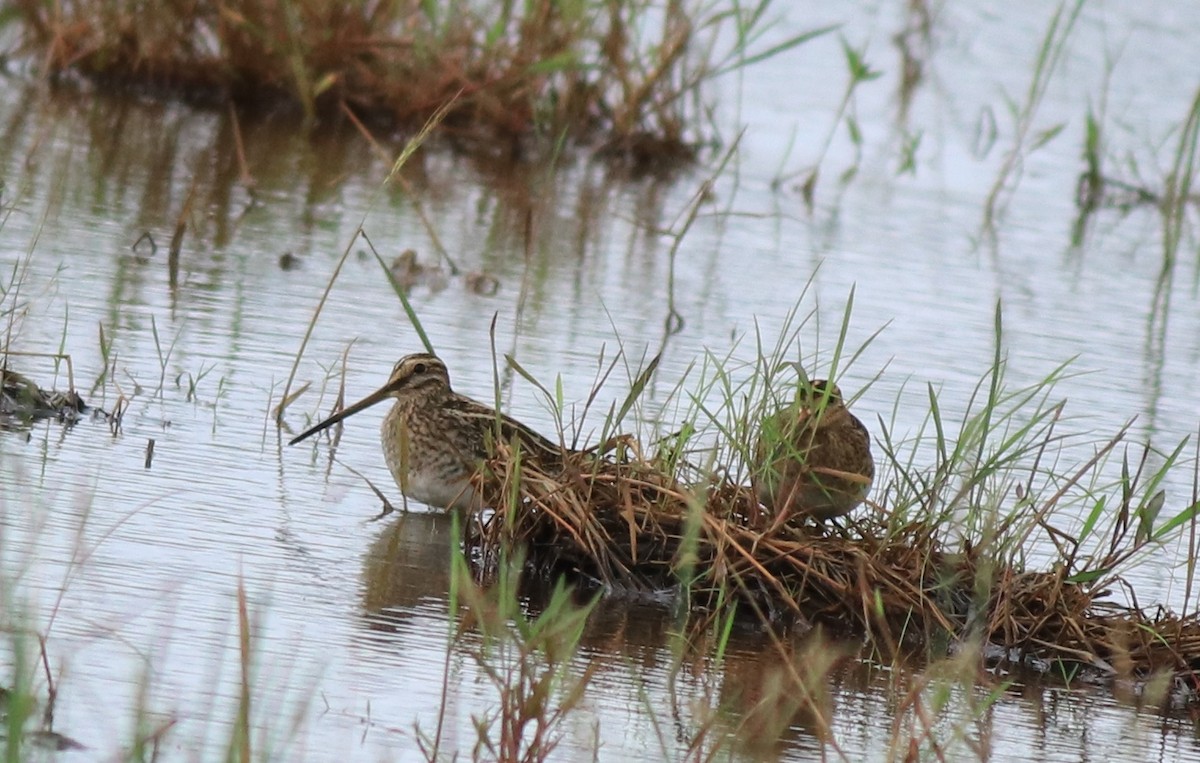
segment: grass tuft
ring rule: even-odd
[[[252,108],[289,107],[311,120],[345,116],[357,124],[410,128],[426,123],[443,104],[452,103],[443,131],[461,145],[482,153],[521,153],[528,139],[567,137],[600,144],[600,153],[638,168],[672,167],[691,159],[703,137],[694,131],[708,113],[699,90],[706,81],[786,52],[830,31],[817,28],[766,46],[761,43],[774,22],[770,0],[750,4],[696,0],[663,4],[642,0],[537,0],[527,3],[405,0],[364,4],[316,0],[149,4],[124,0],[77,0],[65,3],[18,0],[13,5],[24,50],[55,79],[78,75],[101,85],[127,87],[210,105],[233,103]]]
[[[1196,524],[1200,501],[1168,512],[1161,482],[1179,462],[1184,443],[1155,460],[1160,466],[1151,472],[1148,445],[1134,463],[1121,450],[1129,427],[1092,446],[1091,456],[1072,466],[1068,457],[1080,438],[1064,433],[1066,403],[1053,397],[1054,385],[1068,374],[1065,363],[1038,383],[1014,389],[1005,383],[998,309],[995,356],[962,417],[954,422],[931,386],[927,422],[913,439],[901,442],[881,421],[877,441],[887,466],[866,509],[844,525],[770,521],[745,477],[756,468],[750,447],[765,415],[780,405],[780,389],[795,389],[792,341],[780,341],[747,371],[729,358],[706,360],[689,426],[644,450],[631,436],[608,438],[599,448],[564,453],[563,462],[549,468],[511,443],[499,442],[474,485],[496,509],[468,526],[467,545],[484,575],[520,549],[530,570],[550,581],[563,575],[603,590],[683,597],[695,621],[717,627],[734,606],[772,629],[820,625],[835,633],[866,635],[881,658],[889,661],[915,647],[942,654],[952,644],[974,644],[988,659],[1056,674],[1144,684],[1165,680],[1186,703],[1195,701],[1200,642],[1200,614],[1140,607],[1121,571]],[[831,371],[858,358],[844,348],[849,307],[836,345],[829,354]],[[1108,476],[1119,454],[1122,474],[1115,482]],[[1113,600],[1115,591],[1130,591],[1129,604]],[[722,404],[704,403],[717,390]]]

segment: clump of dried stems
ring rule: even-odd
[[[52,77],[75,76],[200,103],[234,103],[249,107],[297,106],[309,117],[343,116],[384,129],[419,127],[444,105],[452,104],[442,124],[444,133],[485,152],[515,152],[531,137],[598,141],[607,153],[640,164],[677,163],[692,157],[707,119],[699,88],[708,79],[801,44],[829,29],[796,34],[764,51],[751,49],[773,19],[767,3],[751,7],[704,2],[649,3],[642,0],[586,0],[572,4],[546,0],[524,3],[394,1],[350,4],[328,0],[145,3],[120,0],[79,0],[51,3],[17,0],[13,11],[25,49]]]
[[[699,619],[719,617],[732,604],[772,627],[812,627],[867,636],[880,654],[893,656],[913,646],[941,649],[976,643],[992,658],[1065,675],[1140,682],[1168,675],[1185,701],[1195,701],[1200,660],[1200,613],[1141,608],[1120,571],[1190,528],[1195,538],[1196,496],[1172,517],[1158,521],[1167,496],[1160,486],[1166,471],[1178,465],[1183,443],[1150,474],[1148,445],[1135,469],[1126,455],[1116,482],[1101,485],[1110,456],[1127,435],[1128,426],[1107,441],[1092,445],[1092,457],[1073,472],[1051,472],[1044,463],[1060,464],[1069,437],[1059,434],[1064,404],[1047,404],[1046,392],[1062,375],[1061,368],[1040,384],[1012,392],[1004,391],[999,361],[980,385],[982,404],[965,415],[957,439],[949,437],[936,394],[930,389],[935,464],[924,468],[902,457],[881,419],[876,439],[890,465],[889,479],[875,488],[876,499],[840,525],[792,521],[770,528],[741,467],[719,460],[710,469],[685,464],[676,443],[644,456],[626,439],[607,452],[569,452],[552,468],[526,457],[511,443],[500,443],[477,483],[495,510],[470,527],[466,541],[483,573],[513,548],[523,548],[528,567],[551,579],[562,576],[612,592],[683,595]],[[1039,570],[1027,562],[1035,540],[1054,557]],[[725,424],[721,429],[744,440],[752,427]],[[746,447],[737,443],[716,451],[746,457]],[[753,404],[740,410],[743,420],[762,408]],[[1126,604],[1114,600],[1114,591],[1129,591]]]

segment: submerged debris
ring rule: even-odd
[[[65,423],[74,423],[89,408],[75,390],[64,392],[52,390],[44,390],[31,380],[23,375],[6,368],[0,368],[0,416],[27,421],[48,418],[54,418]]]

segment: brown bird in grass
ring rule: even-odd
[[[556,444],[526,426],[486,405],[456,393],[451,389],[447,367],[439,358],[431,354],[420,353],[406,356],[396,363],[386,384],[360,401],[341,410],[291,440],[292,445],[390,397],[396,401],[382,423],[382,441],[386,462],[403,495],[435,508],[471,510],[481,508],[481,500],[469,480],[492,453],[497,436],[507,443],[519,443],[523,456],[545,467],[561,464],[566,448]]]
[[[845,515],[863,502],[870,488],[875,472],[869,431],[847,408],[837,385],[825,380],[803,383],[796,402],[763,420],[756,449],[757,464],[753,480],[758,499],[774,513],[775,518],[769,532],[776,530],[792,516],[805,515],[821,521]]]

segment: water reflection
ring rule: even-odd
[[[401,512],[396,518],[381,520],[385,523],[365,553],[362,577],[362,609],[364,620],[371,628],[390,629],[410,611],[429,603],[447,604],[450,588],[450,553],[457,540],[454,534],[454,518],[446,512]]]
[[[713,634],[686,634],[683,623],[669,605],[608,598],[591,613],[582,636],[575,669],[589,672],[593,685],[600,688],[594,701],[609,711],[644,703],[670,735],[659,741],[667,744],[667,750],[704,749],[749,743],[739,754],[754,759],[798,749],[817,749],[829,730],[828,712],[830,701],[814,702],[794,691],[780,660],[791,664],[791,670],[822,677],[825,669],[851,652],[820,642],[818,648],[806,648],[803,642],[777,642],[759,629],[741,624],[732,647],[718,666],[713,660]],[[414,639],[414,629],[447,610],[450,585],[449,565],[454,522],[447,514],[408,512],[381,528],[364,557],[362,592],[363,635],[381,662],[395,654],[394,671],[415,660],[436,667],[444,658],[445,649],[470,660],[485,659],[478,632],[443,631],[446,642],[439,646],[436,639]],[[548,592],[538,589],[527,604],[531,618],[539,613],[534,601]],[[653,761],[654,753],[632,757]]]
[[[334,262],[353,247],[299,366],[300,381],[336,379],[348,344],[347,389],[371,389],[394,359],[420,346],[371,249],[389,264],[406,252],[445,275],[445,288],[414,278],[407,294],[464,392],[491,400],[493,318],[497,346],[554,388],[561,373],[565,411],[584,408],[601,354],[621,345],[631,362],[666,345],[647,398],[673,431],[680,407],[662,399],[706,351],[749,360],[756,328],[771,338],[810,282],[801,309],[814,315],[801,336],[807,359],[827,367],[850,289],[856,295],[847,348],[888,326],[848,370],[843,389],[869,389],[854,407],[867,422],[882,414],[899,441],[926,421],[928,383],[938,388],[947,421],[960,417],[993,355],[995,303],[1002,302],[1009,383],[1023,387],[1077,354],[1077,371],[1056,390],[1084,456],[1130,418],[1165,451],[1195,431],[1200,342],[1190,278],[1163,277],[1162,217],[1150,208],[1094,217],[1074,232],[1082,118],[1089,98],[1105,92],[1137,137],[1110,131],[1114,145],[1157,144],[1190,97],[1196,8],[1163,3],[1086,9],[1067,82],[1047,100],[1039,125],[1067,127],[1031,159],[988,251],[976,245],[981,206],[1009,137],[1002,119],[990,140],[977,141],[978,114],[1005,112],[1000,92],[1023,93],[1048,9],[1029,3],[1001,16],[949,5],[928,19],[916,5],[787,7],[783,30],[840,22],[856,49],[876,30],[899,33],[901,71],[867,45],[868,62],[885,76],[855,93],[863,146],[847,141],[839,104],[847,77],[837,39],[802,60],[806,88],[795,88],[798,58],[740,80],[733,134],[749,125],[729,173],[715,183],[678,250],[672,247],[705,171],[668,182],[626,179],[599,163],[570,157],[515,163],[507,156],[458,158],[435,143],[414,154],[395,183],[382,188],[404,136],[365,136],[345,124],[299,133],[279,115],[205,111],[11,80],[0,97],[0,166],[4,177],[0,265],[23,278],[19,304],[0,303],[7,338],[18,349],[68,351],[90,405],[129,404],[121,434],[94,422],[0,433],[0,478],[6,569],[67,677],[59,699],[61,729],[108,753],[127,746],[113,726],[114,708],[140,708],[144,654],[160,658],[146,702],[179,715],[179,736],[201,749],[226,749],[205,718],[232,718],[239,693],[235,590],[244,583],[256,621],[258,694],[278,700],[288,679],[311,690],[275,717],[298,718],[300,758],[324,759],[350,749],[366,759],[412,755],[411,722],[437,716],[444,666],[449,663],[457,750],[470,750],[472,718],[492,705],[469,658],[472,634],[448,641],[450,518],[417,512],[363,525],[379,508],[374,495],[338,464],[284,449],[268,418]],[[609,600],[589,620],[576,670],[597,666],[586,718],[600,728],[601,755],[624,759],[692,758],[734,735],[763,743],[736,753],[748,758],[888,758],[892,736],[923,731],[913,687],[935,685],[925,666],[871,664],[858,644],[775,643],[751,629],[736,631],[719,665],[706,645],[685,651],[670,608]],[[971,737],[945,757],[1186,760],[1200,757],[1190,719],[1100,691],[1014,684],[988,706],[995,679],[980,675],[976,692],[950,686],[948,710],[932,714],[939,738]],[[1184,604],[1186,549],[1157,548],[1131,574],[1141,603]],[[379,485],[390,485],[373,421],[347,428],[338,455]],[[504,408],[541,431],[553,432],[555,414],[525,381],[504,377]],[[785,666],[827,674],[813,712],[789,712]],[[819,159],[823,175],[809,215],[798,192],[771,182]],[[1103,91],[1084,81],[1104,71],[1110,29],[1134,30]],[[1190,463],[1166,480],[1169,513],[1191,499]],[[309,391],[287,413],[293,424],[330,403]],[[595,737],[581,732],[565,748],[587,758]],[[362,735],[368,710],[394,731]],[[902,145],[913,147],[913,172],[896,175]],[[622,400],[620,372],[599,399]],[[678,334],[665,330],[671,307],[684,319]],[[152,469],[143,464],[148,438],[158,441]],[[496,290],[471,287],[472,273],[495,283]]]
[[[715,659],[714,633],[688,631],[669,605],[607,598],[588,618],[572,673],[590,675],[589,701],[583,714],[600,722],[600,744],[621,748],[623,759],[648,760],[720,753],[736,760],[803,759],[822,754],[874,759],[906,750],[902,740],[919,737],[925,727],[944,756],[990,759],[1057,759],[1083,747],[1119,753],[1122,744],[1144,745],[1157,725],[1163,734],[1178,734],[1188,719],[1141,708],[1137,698],[1115,699],[1106,688],[1086,687],[1068,691],[1056,685],[989,673],[972,654],[929,665],[901,658],[885,665],[874,661],[871,645],[833,641],[818,632],[779,638],[745,622],[738,625],[721,660]],[[475,715],[492,702],[490,683],[472,667],[488,653],[475,631],[450,628],[445,620],[452,521],[444,514],[410,513],[381,527],[364,558],[362,596],[364,636],[375,645],[371,659],[384,671],[435,678],[449,658],[451,706],[457,715]],[[1122,735],[1096,729],[1088,717],[1105,718],[1142,741],[1121,743]],[[638,719],[631,726],[605,725],[601,719],[621,716],[639,707]],[[955,736],[959,723],[966,723],[967,736]],[[586,752],[589,741],[571,738]]]

